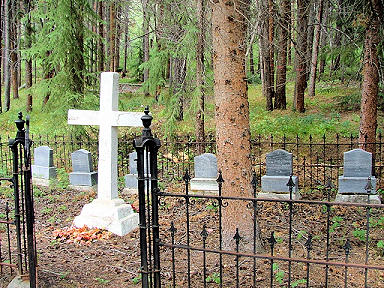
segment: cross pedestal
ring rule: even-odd
[[[118,82],[119,74],[114,72],[101,72],[100,93],[100,111],[82,110],[68,110],[68,124],[75,125],[99,125],[99,150],[98,173],[98,193],[97,198],[90,203],[84,206],[79,216],[75,217],[74,224],[77,228],[85,225],[91,228],[96,228],[105,229],[115,234],[122,236],[128,233],[138,226],[138,213],[134,213],[131,206],[118,197],[118,187],[117,183],[118,173],[117,169],[118,149],[118,126],[142,127],[141,117],[143,114],[139,112],[124,112],[118,111]]]

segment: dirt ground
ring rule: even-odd
[[[39,287],[142,287],[139,276],[140,262],[139,234],[137,229],[124,237],[115,236],[105,231],[82,231],[68,230],[75,216],[79,214],[83,205],[90,202],[96,193],[58,189],[51,191],[46,188],[35,188],[36,240],[38,255],[38,269]],[[293,216],[293,257],[304,258],[308,255],[304,245],[310,231],[314,235],[313,248],[311,257],[315,259],[324,259],[325,227],[325,214],[322,207],[312,208],[302,205],[296,205]],[[185,250],[175,249],[176,260],[172,262],[172,249],[163,247],[161,251],[163,287],[171,287],[174,274],[176,287],[187,287],[188,256],[191,260],[190,271],[191,287],[204,287],[203,252],[191,251],[189,257]],[[202,247],[202,236],[203,223],[207,228],[207,248],[218,249],[218,207],[210,200],[194,199],[190,204],[190,241],[193,246]],[[330,260],[342,263],[345,259],[343,247],[346,238],[359,228],[364,228],[365,210],[346,207],[332,210],[331,220],[332,228],[330,252]],[[274,251],[275,255],[287,256],[287,205],[266,203],[260,206],[259,218],[262,238],[265,246],[265,254],[271,254],[267,239],[274,230],[277,243]],[[186,229],[185,200],[163,199],[160,212],[161,239],[165,243],[171,243],[169,228],[172,220],[177,230],[175,234],[175,243],[186,243]],[[372,209],[372,217],[376,224],[371,233],[369,264],[384,266],[383,251],[376,247],[379,240],[384,240],[384,217],[383,211]],[[219,255],[206,253],[206,287],[218,287]],[[236,258],[232,256],[223,256],[223,287],[236,287]],[[239,259],[239,287],[252,287],[253,259],[243,257]],[[271,260],[258,259],[256,263],[256,276],[257,287],[270,287]],[[288,269],[286,262],[276,261],[273,266],[273,275],[274,287],[287,287]],[[365,251],[365,243],[351,236],[352,251],[348,260],[353,263],[364,263]],[[305,287],[306,264],[292,263],[292,287]],[[324,287],[325,271],[324,266],[311,265],[309,287]],[[344,267],[331,266],[329,270],[329,287],[344,287]],[[364,270],[349,268],[348,273],[348,287],[364,287]],[[384,287],[384,271],[368,271],[369,287]],[[5,287],[10,280],[9,269],[5,268],[0,279],[0,286]],[[136,196],[130,196],[120,192],[120,197],[138,207]],[[1,198],[1,206],[6,201]],[[173,273],[172,263],[176,267]]]

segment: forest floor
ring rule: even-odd
[[[95,192],[81,192],[70,190],[35,187],[36,238],[37,242],[39,287],[141,287],[139,272],[140,264],[139,234],[137,229],[122,238],[105,231],[95,230],[82,231],[70,228],[74,217],[79,214],[83,205],[90,202],[95,196]],[[365,228],[365,209],[340,207],[332,211],[331,218],[332,230],[330,238],[330,260],[336,262],[346,261],[343,246],[347,237],[351,240],[352,248],[349,258],[350,263],[364,263],[365,255],[365,245],[361,235],[353,236],[355,231]],[[310,255],[314,259],[325,259],[326,215],[322,206],[309,206],[296,204],[294,208],[293,221],[293,258],[307,258],[305,243],[310,231],[313,236],[313,248]],[[261,238],[265,248],[264,254],[271,255],[267,239],[274,230],[276,242],[274,255],[287,256],[288,230],[288,210],[286,204],[265,203],[259,206],[258,218],[261,231]],[[206,248],[218,249],[218,209],[211,200],[196,199],[190,203],[190,242],[192,246],[202,247],[202,239],[201,232],[204,224],[208,233]],[[172,220],[177,230],[175,234],[175,243],[186,243],[186,229],[185,202],[167,198],[161,203],[160,216],[161,242],[171,243],[169,228]],[[175,261],[172,261],[172,249],[161,247],[162,281],[163,287],[171,287],[174,274],[176,287],[187,287],[187,262],[188,256],[184,249],[175,249]],[[370,235],[369,256],[369,265],[384,265],[383,251],[376,246],[379,240],[383,240],[384,224],[384,216],[383,211],[372,209],[371,220],[374,224]],[[191,287],[204,287],[203,253],[191,250],[190,259]],[[206,254],[206,283],[208,287],[218,287],[219,263],[218,254]],[[223,256],[223,287],[236,287],[236,260],[234,256]],[[253,259],[242,257],[239,261],[239,287],[252,287]],[[271,264],[268,259],[258,259],[256,265],[257,269],[256,278],[257,287],[269,287]],[[276,261],[273,265],[273,275],[274,287],[287,287],[288,269],[286,262]],[[305,287],[306,271],[306,263],[292,263],[292,287]],[[324,266],[310,265],[310,287],[324,287],[325,271]],[[344,287],[344,267],[329,266],[329,287]],[[348,268],[348,287],[364,287],[364,269]],[[384,271],[368,270],[368,287],[384,287]],[[0,287],[5,287],[10,280],[9,269],[5,268],[0,279]],[[138,207],[137,197],[120,193],[120,197]],[[324,195],[318,194],[310,196],[320,200]],[[0,207],[4,209],[5,199],[0,199]],[[173,192],[181,192],[178,185]],[[176,271],[171,268],[174,262]]]

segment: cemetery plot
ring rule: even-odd
[[[109,239],[100,239],[89,241],[68,241],[57,236],[57,231],[65,231],[71,224],[74,216],[79,213],[83,205],[96,196],[95,192],[80,192],[69,190],[43,188],[35,189],[36,232],[39,261],[39,287],[140,287],[139,276],[140,262],[138,229],[124,237],[110,235]],[[358,208],[333,206],[330,210],[330,247],[329,259],[334,262],[345,262],[344,244],[349,237],[351,248],[349,256],[349,263],[364,263],[366,212],[365,208]],[[327,231],[327,210],[325,205],[294,204],[293,211],[292,257],[307,259],[307,251],[305,244],[312,232],[312,249],[309,254],[311,259],[325,259]],[[198,198],[193,196],[190,200],[190,232],[189,239],[191,247],[202,248],[204,244],[203,231],[204,225],[207,234],[205,244],[207,249],[218,249],[218,230],[219,208],[215,199]],[[289,212],[287,204],[268,202],[259,202],[257,214],[265,247],[265,254],[270,255],[270,245],[268,239],[272,230],[276,241],[274,248],[274,256],[287,256]],[[177,230],[174,234],[174,244],[179,245],[187,245],[185,197],[162,197],[160,204],[160,220],[161,242],[172,244],[171,221]],[[188,287],[188,252],[184,249],[179,248],[161,247],[162,283],[166,287],[173,284],[173,262],[175,265],[176,287]],[[220,271],[218,264],[220,259],[217,253],[206,253],[206,277],[204,277],[204,255],[202,251],[190,250],[190,275],[191,287],[203,287],[205,278],[208,287],[221,287],[217,283]],[[383,210],[374,208],[371,212],[369,246],[369,265],[384,265],[383,249],[380,245],[384,231],[384,217]],[[239,278],[240,287],[250,287],[253,282],[253,257],[239,257]],[[236,257],[232,255],[223,255],[223,287],[234,287],[236,280]],[[257,287],[269,287],[271,263],[270,259],[256,259],[257,272],[256,277]],[[273,279],[274,287],[287,287],[288,262],[275,260],[273,267]],[[310,287],[324,287],[325,265],[310,264]],[[364,287],[364,268],[348,268],[348,287]],[[343,287],[344,267],[329,266],[329,287]],[[306,278],[306,263],[292,263],[292,283],[298,283]],[[378,288],[384,285],[381,279],[383,271],[368,270],[369,286]],[[121,197],[138,208],[137,196],[120,193]],[[181,193],[181,188],[176,185],[167,191],[174,193]],[[243,204],[253,210],[252,203],[248,201]],[[1,288],[7,279],[3,277],[0,281]],[[296,287],[305,287],[305,283],[300,285]],[[0,237],[5,238],[4,231]],[[176,261],[171,261],[174,256]]]
[[[310,287],[325,287],[327,273],[329,287],[344,287],[347,272],[347,287],[364,287],[366,244],[368,242],[368,262],[367,279],[369,287],[380,287],[384,284],[382,277],[384,267],[382,234],[384,229],[384,216],[382,208],[371,208],[370,215],[369,241],[366,242],[366,208],[337,205],[332,205],[328,212],[327,205],[302,202],[294,203],[293,208],[291,237],[289,233],[289,211],[287,203],[274,202],[266,200],[258,202],[257,214],[264,250],[253,258],[253,245],[239,249],[239,253],[220,251],[220,232],[219,228],[220,210],[225,210],[225,204],[221,209],[216,199],[203,196],[191,196],[188,206],[189,214],[186,213],[187,202],[184,194],[175,195],[167,194],[162,197],[160,215],[167,216],[159,218],[166,225],[161,227],[161,241],[163,248],[161,255],[162,285],[197,287],[220,287],[220,280],[223,287],[254,287],[253,283],[260,287],[280,287],[287,287],[289,271],[291,269],[291,287],[304,287],[308,281]],[[290,266],[288,259],[288,245],[290,236],[292,243],[292,253]],[[244,201],[244,207],[254,210],[252,201]],[[346,262],[350,264],[346,269],[342,264]],[[220,260],[224,264],[220,272]],[[330,264],[326,267],[326,258]],[[227,202],[240,200],[223,200]]]

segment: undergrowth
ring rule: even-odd
[[[358,135],[359,120],[360,92],[358,87],[346,87],[339,85],[319,83],[316,96],[312,98],[306,97],[306,112],[302,114],[294,111],[292,106],[293,98],[294,82],[289,82],[287,86],[287,110],[265,111],[265,100],[262,95],[261,84],[250,84],[248,92],[250,108],[250,125],[252,136],[267,135],[294,137],[298,135],[303,138],[312,135],[313,139],[320,138],[325,134],[331,136],[338,133],[342,136]],[[68,106],[65,100],[56,99],[43,106],[44,91],[37,85],[33,90],[20,89],[20,99],[12,99],[10,111],[0,114],[1,127],[0,136],[9,136],[13,137],[16,129],[14,123],[17,118],[17,114],[20,110],[26,115],[25,106],[27,93],[33,93],[33,111],[29,113],[31,120],[31,134],[58,135],[70,133],[95,135],[96,127],[72,126],[67,124],[67,114]],[[180,121],[175,120],[174,113],[175,109],[171,109],[172,98],[168,93],[167,89],[163,89],[157,102],[153,96],[145,96],[140,93],[120,93],[119,110],[124,111],[143,111],[145,106],[149,105],[154,118],[152,127],[158,136],[185,135],[195,135],[195,117],[198,103],[194,100],[187,101],[184,110],[184,119]],[[206,133],[214,134],[215,129],[214,116],[215,107],[212,90],[206,92],[205,119],[205,127]],[[86,94],[79,109],[99,109],[97,92],[93,91]],[[380,111],[378,121],[379,133],[383,122],[382,114]],[[384,95],[380,95],[380,103],[383,102]],[[130,80],[125,80],[121,81],[129,84]],[[125,131],[130,128],[120,128]],[[136,133],[140,130],[136,129]]]

